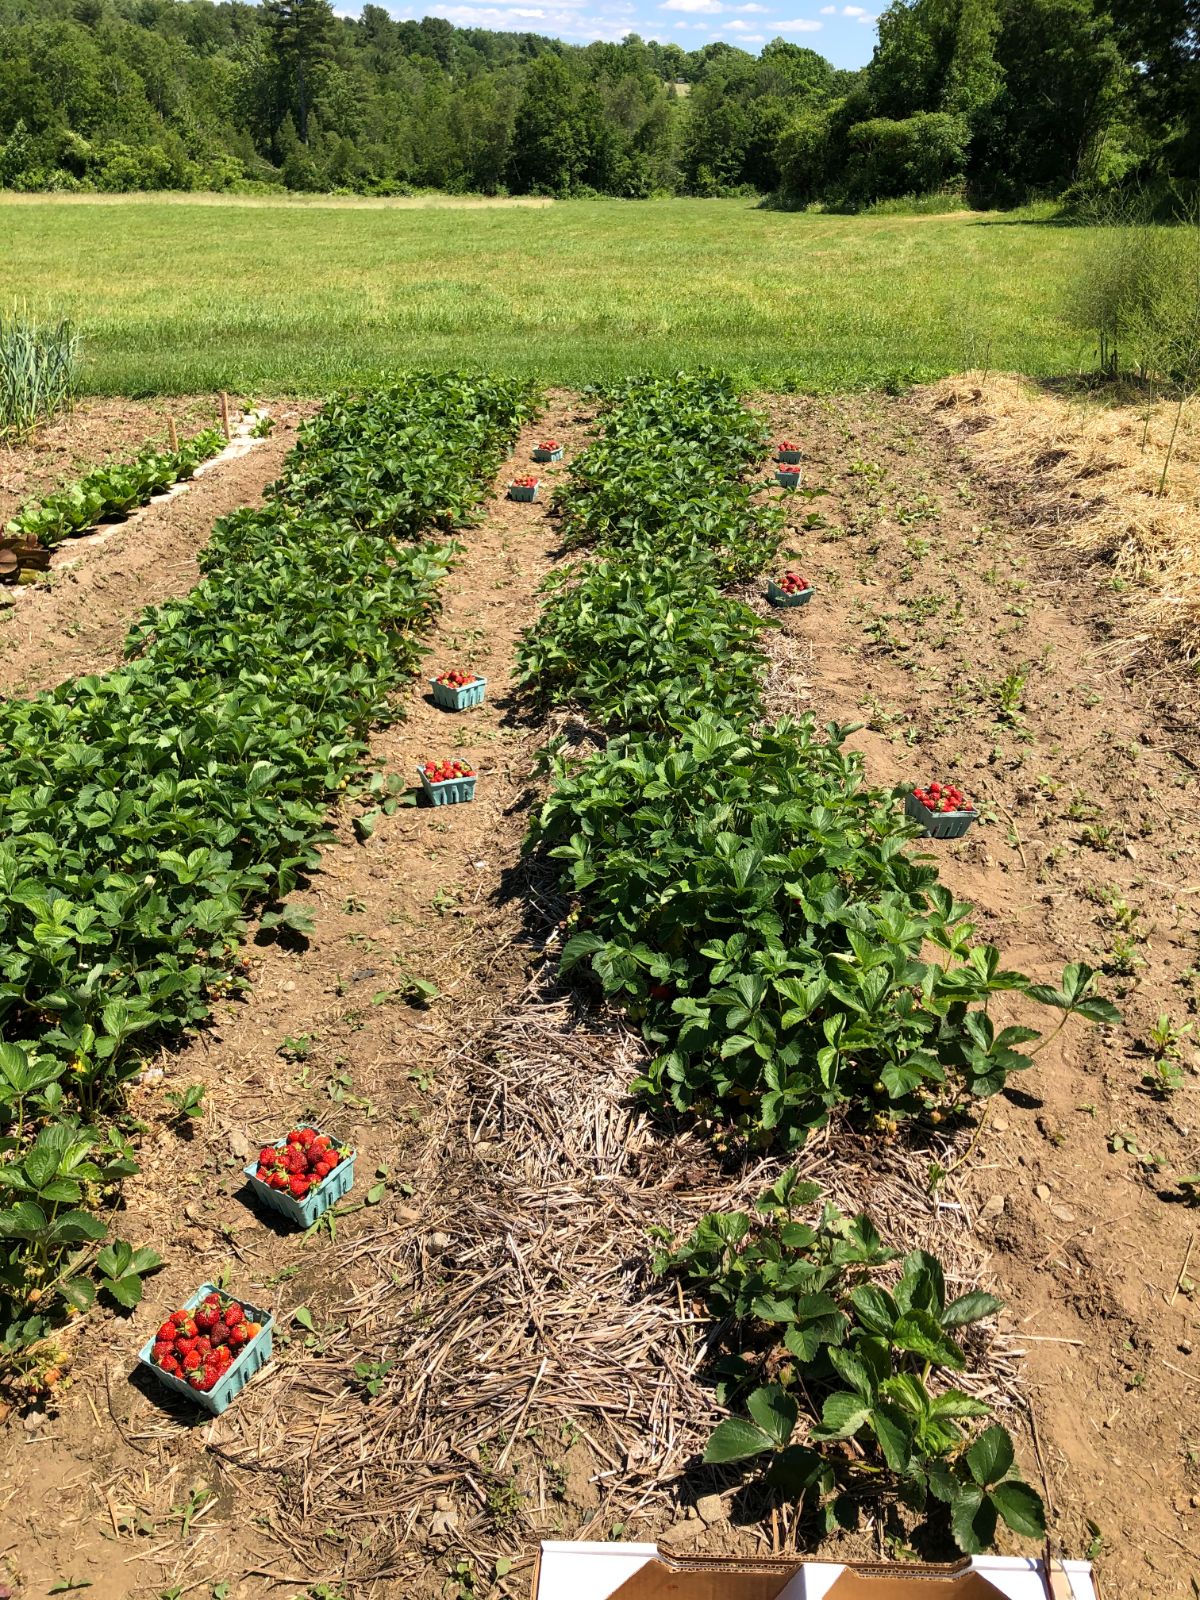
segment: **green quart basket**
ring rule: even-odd
[[[790,593],[781,588],[773,579],[768,581],[767,596],[769,603],[775,606],[790,608],[808,604],[814,592],[812,585],[805,589]]]
[[[218,1383],[207,1392],[194,1389],[190,1384],[162,1370],[150,1359],[155,1339],[148,1340],[139,1352],[138,1363],[148,1369],[158,1383],[214,1415],[221,1414],[271,1358],[273,1350],[273,1314],[225,1291],[220,1291],[243,1306],[251,1320],[262,1323],[261,1330],[239,1353]],[[204,1283],[184,1304],[184,1309],[194,1310],[208,1294],[216,1291],[216,1284]]]
[[[781,486],[788,488],[795,488],[799,486],[801,479],[801,467],[784,465],[777,468],[776,477]]]
[[[418,766],[422,786],[431,804],[439,806],[470,802],[474,799],[477,775],[450,779],[432,783],[425,774],[423,767]]]
[[[775,460],[780,463],[798,464],[801,460],[801,453],[798,449],[794,450],[787,450],[779,448]]]
[[[510,482],[508,489],[508,498],[517,501],[531,502],[537,499],[540,485],[536,484],[531,486],[519,485]]]
[[[563,457],[564,447],[560,445],[551,450],[538,446],[533,449],[532,458],[535,462],[543,463],[557,461]]]
[[[927,807],[911,792],[906,795],[905,806],[906,815],[916,822],[920,823],[929,837],[940,839],[956,839],[962,837],[977,819],[978,813],[974,811],[933,812]]]
[[[480,705],[484,701],[487,681],[486,677],[478,676],[469,684],[462,686],[445,685],[434,679],[429,680],[435,703],[444,709],[455,711],[459,711]]]
[[[319,1186],[302,1199],[274,1188],[257,1177],[257,1161],[253,1162],[243,1169],[253,1193],[262,1204],[286,1217],[298,1227],[308,1229],[333,1204],[352,1189],[354,1178],[355,1151],[339,1144],[342,1159]],[[273,1141],[274,1148],[282,1148],[286,1139]],[[313,1133],[322,1134],[327,1131],[311,1125],[300,1126],[312,1126]]]

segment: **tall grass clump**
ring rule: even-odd
[[[1164,492],[1184,405],[1200,391],[1200,208],[1194,206],[1181,222],[1163,225],[1145,221],[1129,210],[1101,220],[1103,224],[1088,240],[1068,293],[1066,312],[1069,323],[1096,339],[1099,368],[1107,378],[1133,377],[1154,392],[1176,401],[1175,416],[1159,483],[1159,494]]]
[[[40,420],[51,418],[74,401],[78,377],[78,337],[68,320],[43,324],[32,321],[23,313],[14,312],[6,316],[0,313],[0,437],[24,434]]]

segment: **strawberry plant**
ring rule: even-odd
[[[656,1054],[638,1086],[656,1100],[705,1119],[719,1116],[756,1142],[795,1144],[842,1106],[878,1123],[995,1093],[1031,1060],[1019,1047],[1038,1037],[1028,1026],[996,1027],[987,1012],[991,994],[1016,991],[1091,1020],[1112,1020],[1116,1011],[1094,994],[1091,969],[1068,967],[1062,991],[1046,990],[1002,966],[995,948],[975,941],[968,911],[901,847],[911,832],[884,792],[863,785],[861,755],[842,749],[848,729],[831,725],[820,739],[811,717],[750,733],[711,716],[674,738],[618,738],[584,761],[555,760],[553,789],[529,837],[560,862],[579,900],[581,924],[563,950],[564,971],[586,962],[607,994],[631,1006]]]
[[[960,1332],[993,1316],[1001,1302],[978,1288],[949,1299],[942,1267],[933,1255],[917,1249],[902,1259],[884,1243],[867,1215],[849,1218],[827,1202],[807,1221],[801,1213],[820,1199],[820,1189],[788,1170],[758,1199],[755,1213],[710,1214],[680,1247],[657,1252],[655,1270],[676,1273],[704,1302],[719,1326],[720,1356],[714,1364],[718,1399],[737,1410],[713,1432],[704,1457],[709,1464],[758,1463],[769,1491],[806,1502],[828,1531],[856,1524],[862,1503],[894,1495],[915,1511],[942,1511],[951,1537],[963,1552],[977,1553],[992,1545],[999,1521],[1026,1538],[1045,1537],[1041,1498],[1017,1474],[1012,1440],[1002,1425],[987,1422],[991,1408],[956,1382],[972,1363]]]
[[[240,951],[251,915],[269,903],[262,925],[304,927],[302,908],[283,903],[320,858],[328,806],[362,772],[370,727],[395,715],[391,696],[420,660],[419,632],[429,621],[455,546],[422,533],[472,518],[510,439],[533,403],[525,384],[416,374],[385,390],[334,399],[311,423],[264,506],[222,518],[200,560],[204,579],[190,595],[149,610],[132,626],[121,670],[68,682],[32,701],[0,704],[0,776],[6,797],[6,830],[0,853],[0,1332],[8,1352],[44,1337],[63,1301],[84,1302],[95,1248],[107,1240],[103,1212],[133,1160],[102,1131],[138,1066],[139,1046],[204,1022],[216,998],[242,988],[248,975]],[[57,1170],[60,1160],[85,1165],[86,1178]]]

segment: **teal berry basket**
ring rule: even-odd
[[[261,1331],[245,1345],[217,1384],[207,1392],[194,1389],[189,1383],[163,1371],[150,1358],[155,1339],[148,1340],[139,1352],[138,1363],[150,1371],[158,1383],[214,1415],[221,1414],[271,1358],[273,1351],[273,1317],[271,1313],[245,1300],[240,1300],[249,1320],[261,1322]],[[210,1292],[223,1292],[226,1299],[236,1298],[223,1291],[217,1291],[215,1284],[205,1283],[184,1303],[184,1309],[194,1310]]]
[[[557,461],[563,457],[564,447],[560,445],[551,450],[538,446],[533,449],[532,458],[535,462],[543,463]]]
[[[243,1170],[253,1192],[263,1204],[287,1218],[300,1228],[307,1229],[332,1205],[350,1191],[353,1186],[356,1151],[340,1145],[342,1159],[317,1188],[301,1199],[272,1187],[256,1176],[257,1162],[253,1162]],[[274,1148],[280,1148],[286,1143],[286,1139],[274,1141]],[[313,1133],[321,1134],[326,1131],[311,1125],[300,1126],[313,1126]]]
[[[474,800],[477,775],[431,782],[425,774],[423,767],[418,766],[422,785],[431,804],[438,806],[470,802]]]
[[[460,711],[480,705],[484,701],[487,681],[486,677],[478,676],[470,684],[459,687],[440,683],[435,679],[429,680],[435,702],[441,708],[453,711]]]
[[[801,479],[801,470],[799,466],[785,466],[778,467],[776,474],[777,480],[782,487],[794,489],[799,486]]]
[[[802,606],[808,604],[814,593],[811,583],[806,589],[790,593],[781,588],[774,580],[768,580],[767,596],[769,603],[775,606],[788,608]]]
[[[962,837],[977,819],[978,812],[972,811],[935,812],[926,807],[911,791],[905,798],[905,814],[923,827],[927,836],[938,839],[956,839]]]
[[[537,499],[540,485],[536,484],[528,486],[510,483],[508,487],[508,498],[517,501],[531,502]]]
[[[777,452],[776,461],[780,463],[798,464],[801,460],[801,452],[797,449],[792,450],[780,448]]]

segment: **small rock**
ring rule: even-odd
[[[431,1233],[428,1237],[428,1243],[431,1249],[440,1251],[448,1248],[451,1242],[450,1236],[443,1232],[438,1231]]]
[[[251,1147],[247,1138],[240,1130],[233,1130],[229,1136],[229,1148],[233,1156],[237,1159],[244,1162],[249,1161],[251,1154]]]
[[[1066,1206],[1060,1203],[1055,1204],[1050,1207],[1052,1214],[1059,1220],[1065,1223],[1072,1223],[1076,1220],[1075,1213]]]
[[[685,1520],[677,1523],[658,1536],[657,1543],[660,1547],[669,1550],[678,1549],[693,1542],[694,1530]]]
[[[1010,1128],[1010,1123],[1008,1118],[1000,1114],[994,1114],[991,1119],[991,1126],[994,1130],[1002,1132],[1006,1131]]]
[[[434,1502],[435,1509],[439,1511],[448,1511],[453,1509],[453,1501],[451,1496],[443,1494],[437,1497]]]
[[[404,1222],[413,1223],[420,1221],[421,1215],[419,1211],[411,1207],[398,1207],[395,1213],[397,1220]]]
[[[1193,1351],[1193,1346],[1191,1341],[1185,1339],[1180,1341],[1177,1347],[1181,1354],[1190,1355]]]
[[[350,982],[357,983],[377,976],[377,968],[370,966],[366,966],[352,972],[350,976]]]
[[[984,1203],[981,1209],[981,1217],[988,1220],[992,1220],[1003,1214],[1006,1206],[1006,1197],[1002,1194],[997,1193],[990,1196]]]
[[[23,1419],[22,1425],[25,1431],[30,1434],[37,1433],[45,1423],[46,1419],[44,1412],[32,1411]]]
[[[1051,1193],[1049,1186],[1044,1183],[1040,1183],[1035,1186],[1034,1193],[1037,1198],[1043,1202],[1049,1204]]]
[[[296,986],[295,982],[289,980],[282,985],[282,991],[286,993],[290,993],[295,991]]]
[[[726,1519],[726,1511],[722,1498],[719,1494],[709,1494],[698,1498],[695,1507],[698,1516],[706,1525],[711,1526]]]

